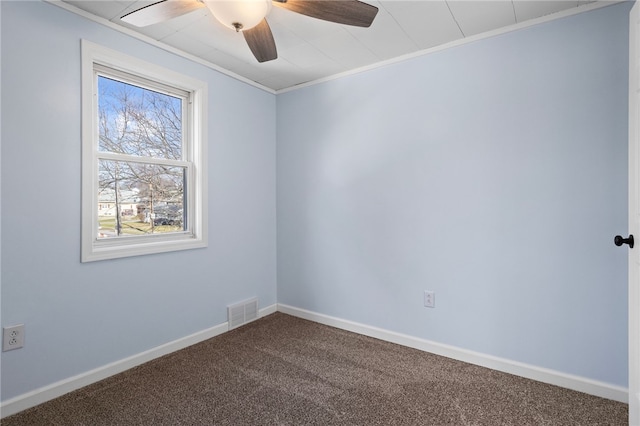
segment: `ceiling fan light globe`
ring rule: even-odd
[[[272,6],[271,0],[204,0],[204,2],[215,18],[224,25],[231,29],[238,30],[239,25],[242,31],[247,30],[252,28],[259,24],[267,15],[270,11]]]

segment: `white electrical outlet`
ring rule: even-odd
[[[2,352],[7,351],[24,347],[24,324],[20,324],[13,326],[7,327],[3,327],[3,345]]]
[[[424,306],[427,307],[431,308],[435,308],[435,292],[431,291],[424,291]]]

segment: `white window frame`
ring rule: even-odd
[[[81,53],[82,57],[82,187],[81,261],[86,262],[173,251],[206,247],[208,243],[207,232],[207,143],[207,107],[208,88],[205,82],[93,43],[82,39]],[[183,160],[187,170],[187,192],[186,197],[187,224],[184,232],[98,239],[98,158],[106,158],[108,154],[98,152],[98,121],[97,70],[101,66],[136,76],[189,93],[187,120],[182,126],[186,128]],[[139,162],[137,157],[128,160]]]

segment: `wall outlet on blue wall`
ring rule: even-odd
[[[427,307],[431,308],[435,308],[435,292],[431,291],[424,291],[424,306]]]
[[[7,327],[3,327],[3,345],[2,352],[7,351],[24,347],[24,324],[20,324],[13,326]]]

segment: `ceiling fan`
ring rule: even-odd
[[[217,20],[228,27],[242,33],[251,51],[259,63],[277,59],[277,51],[274,39],[266,18],[272,7],[272,3],[282,8],[298,13],[323,20],[336,23],[362,27],[369,27],[377,14],[379,8],[357,0],[175,0],[162,0],[131,12],[121,17],[122,21],[138,27],[146,26],[165,21],[204,7],[207,7]]]

